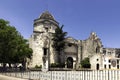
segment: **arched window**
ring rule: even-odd
[[[47,55],[48,51],[48,48],[43,48],[43,55]]]
[[[106,68],[106,63],[104,66],[105,70]]]
[[[99,64],[96,64],[96,69],[99,70]]]

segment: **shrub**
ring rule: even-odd
[[[64,68],[65,66],[65,64],[61,63],[51,63],[50,67],[53,68]]]
[[[58,67],[58,63],[51,63],[50,67],[54,68]]]
[[[86,58],[85,59],[81,61],[81,67],[84,68],[90,68],[91,67],[90,62],[88,57]]]
[[[35,67],[36,68],[42,68],[42,65],[38,66],[37,64]]]

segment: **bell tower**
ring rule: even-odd
[[[51,49],[52,50],[51,42],[52,34],[53,33],[54,33],[56,28],[59,27],[59,23],[56,21],[55,20],[53,16],[47,11],[44,12],[39,16],[40,17],[34,20],[33,28],[34,26],[33,31],[33,33],[30,39],[29,40],[30,48],[34,49],[33,50],[33,54],[31,62],[29,66],[32,67],[38,66],[42,66],[42,69],[48,69],[50,62],[52,53]]]

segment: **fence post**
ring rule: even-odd
[[[40,80],[40,70],[39,72],[39,80]]]
[[[51,72],[51,80],[52,80],[52,70]]]
[[[30,80],[31,76],[30,78],[30,70],[29,72],[29,80]]]
[[[67,71],[65,71],[65,80],[67,80]]]
[[[119,71],[117,69],[117,79],[119,79]]]

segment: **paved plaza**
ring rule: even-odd
[[[27,80],[29,79],[24,79],[12,77],[1,75],[0,76],[0,80]]]

